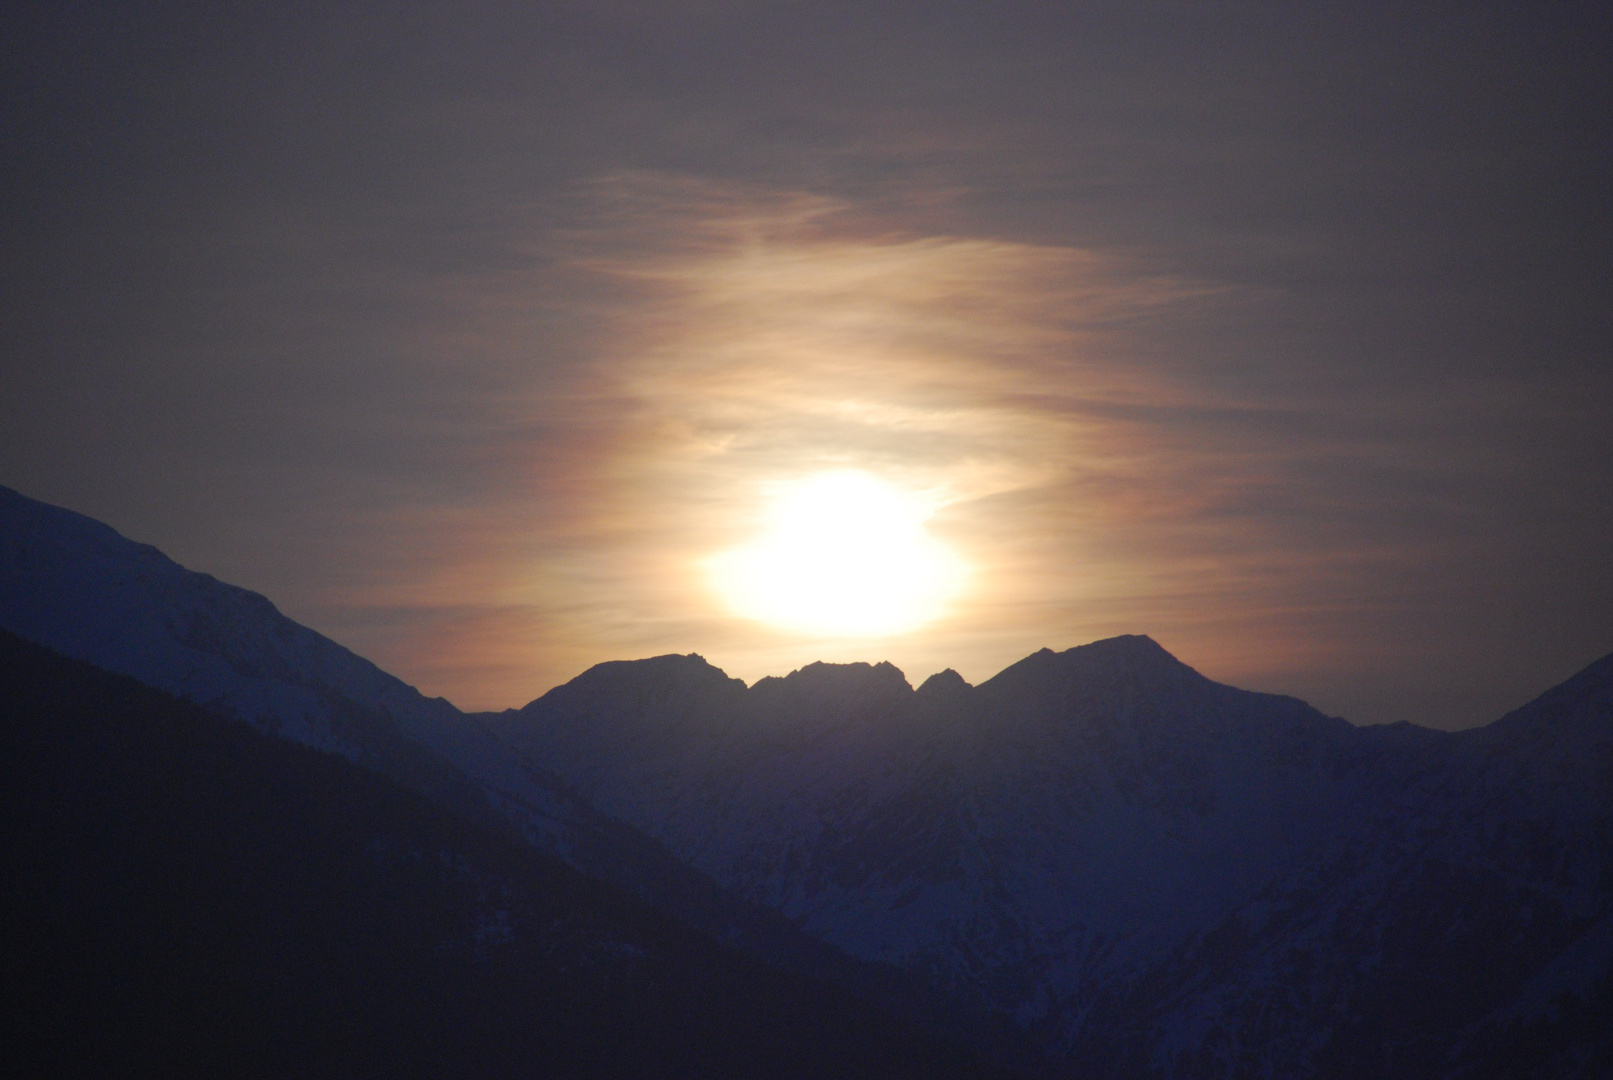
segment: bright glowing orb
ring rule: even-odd
[[[732,609],[742,616],[802,632],[828,636],[887,636],[911,630],[939,616],[963,583],[964,567],[959,559],[924,530],[929,507],[862,472],[842,471],[817,475],[791,488],[777,503],[769,533],[753,544],[718,556],[711,564],[714,581]]]

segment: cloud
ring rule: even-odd
[[[975,595],[927,631],[877,644],[898,661],[984,669],[1067,629],[1069,608],[1090,592],[1078,522],[1047,508],[1081,478],[1125,469],[1141,453],[1105,437],[1118,428],[1101,411],[1155,402],[1165,393],[1149,373],[1116,359],[1115,341],[1137,322],[1214,295],[1206,286],[1149,273],[1096,250],[880,229],[853,203],[800,193],[642,173],[612,176],[578,196],[576,220],[557,240],[563,266],[594,310],[587,368],[537,407],[553,422],[581,407],[586,416],[561,467],[565,489],[547,491],[562,504],[526,566],[506,565],[505,595],[563,626],[573,648],[603,659],[633,648],[701,650],[749,679],[818,658],[851,658],[867,641],[806,640],[737,620],[725,611],[699,569],[712,555],[755,538],[770,493],[816,472],[854,467],[923,497],[938,511],[934,525],[977,567]],[[1063,555],[1051,565],[1022,538],[1051,528]]]
[[[486,389],[460,395],[428,445],[461,447],[443,476],[480,476],[479,484],[397,504],[360,533],[393,535],[410,558],[369,583],[329,591],[320,623],[464,704],[514,704],[600,660],[695,650],[748,680],[818,660],[890,659],[917,677],[950,665],[977,680],[1043,645],[1063,647],[1113,633],[1146,631],[1217,676],[1292,690],[1291,672],[1343,670],[1364,662],[1412,663],[1429,648],[1414,612],[1443,609],[1464,585],[1439,567],[1485,562],[1483,531],[1462,525],[1498,458],[1474,448],[1470,418],[1497,410],[1480,392],[1394,398],[1299,393],[1281,379],[1265,387],[1193,360],[1205,330],[1270,297],[1174,274],[1110,250],[919,231],[849,198],[639,171],[584,185],[537,217],[563,226],[529,231],[530,265],[437,286],[458,317],[433,324],[437,351],[476,357]],[[931,531],[971,563],[970,590],[928,627],[884,640],[813,638],[733,617],[705,575],[710,557],[753,541],[765,527],[769,496],[812,473],[859,468],[927,500]],[[397,434],[431,430],[411,420]]]
[[[271,9],[199,23],[140,16],[119,29],[54,18],[20,37],[10,211],[0,455],[9,483],[104,518],[195,566],[264,591],[298,616],[433,691],[470,705],[511,705],[599,660],[695,648],[749,678],[820,659],[894,659],[916,677],[949,665],[976,679],[1035,648],[1142,630],[1216,677],[1303,695],[1354,718],[1478,721],[1606,650],[1610,625],[1605,169],[1606,65],[1579,17],[1386,17],[1384,12],[1204,8],[1162,21],[1148,5],[913,6],[722,3],[414,6],[405,18]],[[879,642],[808,641],[726,616],[697,572],[700,559],[751,538],[769,490],[815,470],[851,466],[911,489],[937,507],[927,526],[976,564],[975,590],[924,632]]]

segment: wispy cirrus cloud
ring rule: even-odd
[[[744,4],[404,5],[404,13],[259,7],[195,21],[152,8],[115,23],[50,12],[17,29],[8,143],[0,456],[8,484],[103,518],[195,566],[248,585],[426,689],[471,706],[518,703],[598,660],[696,648],[748,678],[818,659],[894,659],[916,677],[947,664],[976,679],[1034,648],[1144,631],[1214,677],[1298,694],[1353,718],[1480,722],[1605,651],[1610,630],[1607,309],[1606,63],[1591,15],[1327,7],[1080,5]],[[971,589],[923,631],[879,641],[806,640],[732,618],[703,581],[701,561],[752,536],[769,492],[817,469],[871,471],[929,501],[929,529],[972,562]]]
[[[482,305],[483,335],[513,334],[532,298],[576,321],[575,362],[498,406],[545,434],[527,445],[531,505],[467,516],[463,561],[444,559],[411,599],[391,585],[381,603],[419,603],[450,692],[484,703],[517,700],[600,659],[695,650],[748,680],[815,660],[891,659],[917,677],[949,665],[978,680],[1044,643],[1062,647],[1111,633],[1147,631],[1222,678],[1271,680],[1276,672],[1332,670],[1343,656],[1406,654],[1415,626],[1375,637],[1371,630],[1437,604],[1453,585],[1438,567],[1463,556],[1450,529],[1487,463],[1464,438],[1461,417],[1486,407],[1481,395],[1431,402],[1296,396],[1281,384],[1263,391],[1192,366],[1193,330],[1250,299],[1223,285],[1164,274],[1112,251],[900,230],[856,203],[796,192],[644,173],[613,176],[572,197],[566,228],[545,238],[554,257],[541,281],[512,279],[502,302]],[[705,575],[710,557],[756,537],[772,493],[817,471],[860,468],[929,501],[932,529],[974,568],[969,588],[941,619],[917,631],[882,640],[814,638],[735,618]]]

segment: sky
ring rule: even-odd
[[[518,706],[599,661],[695,651],[747,682],[817,661],[892,660],[914,682],[949,666],[976,683],[1033,651],[1141,632],[1217,681],[1296,696],[1356,722],[1466,727],[1495,719],[1613,648],[1613,19],[1594,4],[576,2],[414,4],[9,4],[1,17],[0,484],[101,519],[193,568],[246,587],[421,689],[472,710]],[[711,568],[764,535],[781,499],[826,473],[868,477],[920,508],[922,531],[967,571],[920,624],[863,636],[754,620],[725,601]]]

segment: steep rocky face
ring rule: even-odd
[[[1588,994],[1609,969],[1609,949],[1595,945],[1609,910],[1609,713],[1606,662],[1489,729],[1459,736],[1408,727],[1358,729],[1289,698],[1251,693],[1207,681],[1145,637],[1125,637],[1025,659],[977,688],[943,674],[913,691],[893,668],[816,665],[743,691],[731,683],[698,701],[667,679],[628,700],[610,684],[637,685],[653,671],[699,671],[702,688],[719,680],[699,658],[668,657],[596,671],[497,721],[496,730],[565,777],[600,807],[647,831],[715,878],[856,955],[919,968],[1011,1014],[1096,1076],[1296,1075],[1321,1066],[1343,1077],[1397,1068],[1370,1048],[1399,1044],[1408,1075],[1441,1075],[1454,1040],[1510,1039],[1495,1019],[1530,981],[1572,969]]]
[[[1613,657],[1609,657],[1486,729],[1414,742],[1424,761],[1337,849],[1313,852],[1208,931],[1196,934],[1143,977],[1105,989],[1091,1019],[1063,1044],[1098,1075],[1197,1077],[1258,1075],[1500,1077],[1606,1076],[1613,1072]]]
[[[665,658],[595,671],[501,720],[501,733],[574,784],[596,805],[651,833],[680,855],[744,894],[781,909],[811,931],[862,956],[920,966],[1030,1018],[1080,994],[1098,973],[1153,958],[1230,910],[1297,854],[1335,841],[1384,788],[1383,754],[1349,727],[1294,700],[1240,691],[1205,680],[1146,638],[1129,636],[1057,654],[1044,650],[973,689],[956,676],[931,680],[917,693],[889,665],[814,665],[785,677],[696,699],[659,673],[704,663],[696,658]],[[656,694],[626,693],[656,678]]]

